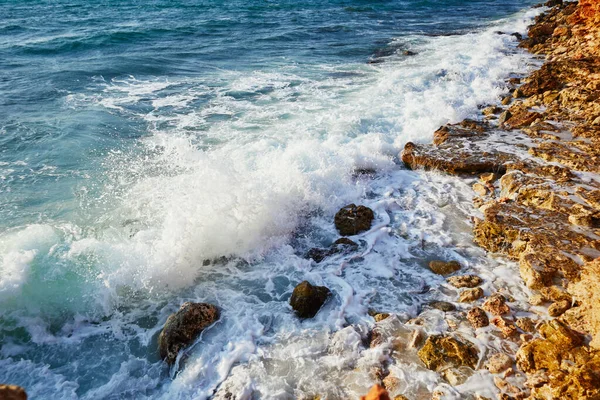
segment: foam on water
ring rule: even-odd
[[[257,72],[216,70],[208,77],[179,80],[96,80],[91,95],[67,95],[64,103],[74,108],[97,107],[146,123],[151,134],[105,156],[102,174],[81,182],[81,212],[74,221],[31,225],[5,233],[0,238],[0,300],[5,307],[4,322],[18,333],[5,339],[0,379],[24,384],[33,398],[146,398],[183,399],[226,398],[228,392],[239,398],[300,398],[318,394],[330,398],[352,398],[364,393],[373,382],[368,371],[390,355],[379,349],[364,349],[363,340],[372,321],[367,312],[371,308],[413,317],[429,299],[450,299],[456,294],[422,266],[431,258],[456,259],[493,282],[519,291],[512,264],[501,265],[472,244],[468,219],[472,211],[469,184],[433,173],[423,174],[402,170],[396,156],[408,140],[428,142],[437,126],[475,115],[478,105],[494,102],[505,89],[502,81],[511,73],[522,73],[528,69],[528,56],[516,50],[514,38],[494,31],[523,31],[534,13],[526,13],[481,32],[458,36],[417,38],[419,55],[374,65],[285,66]],[[212,302],[222,309],[222,319],[183,353],[175,367],[168,372],[155,353],[156,336],[168,315],[186,300]],[[338,237],[331,223],[336,209],[352,201],[370,206],[378,215],[370,231],[352,238],[360,243],[359,254],[334,256],[317,265],[301,256],[311,247],[327,245]],[[314,319],[300,322],[291,312],[287,302],[294,286],[303,279],[328,286],[335,295]],[[408,361],[394,365],[409,394],[441,388],[458,399],[460,389],[441,384],[437,375]],[[60,312],[44,314],[42,296],[18,297],[29,284],[33,292],[47,283],[44,293]],[[468,380],[465,390],[489,391],[489,375]],[[443,315],[430,312],[430,331],[448,328]],[[376,179],[354,176],[357,169],[377,169]],[[48,270],[35,269],[42,259],[56,266]],[[481,348],[499,344],[491,332]],[[77,379],[97,373],[95,380]]]

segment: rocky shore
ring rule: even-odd
[[[412,399],[461,399],[484,400],[494,391],[499,399],[600,399],[600,101],[600,1],[583,0],[579,3],[552,0],[544,5],[549,8],[538,16],[520,45],[544,60],[541,67],[526,77],[512,77],[507,82],[508,92],[497,104],[481,106],[481,118],[444,126],[435,131],[433,144],[407,143],[400,157],[409,169],[437,170],[469,179],[476,177],[474,205],[481,213],[473,221],[474,241],[491,254],[517,261],[521,277],[531,294],[528,307],[520,306],[507,291],[497,287],[491,292],[482,277],[464,271],[459,262],[436,260],[429,262],[431,272],[445,277],[447,285],[459,293],[455,302],[433,301],[415,318],[406,320],[396,315],[373,310],[374,327],[366,335],[354,329],[353,334],[362,337],[364,348],[383,353],[383,361],[371,367],[369,374],[375,385],[364,399],[408,399],[403,392],[402,381],[403,368],[434,372],[451,389],[431,391],[424,386],[410,395]],[[219,310],[211,304],[187,303],[170,318],[160,336],[161,357],[174,364],[179,352],[219,318]],[[373,210],[361,205],[349,204],[336,213],[334,223],[341,237],[328,248],[312,248],[305,256],[317,263],[337,254],[357,251],[360,245],[345,237],[369,230],[375,216]],[[295,288],[289,303],[299,319],[313,318],[333,293],[327,288],[304,281]],[[478,377],[497,386],[493,391],[474,385],[457,391],[453,389]],[[449,330],[432,334],[431,322],[441,312]],[[236,398],[225,388],[219,388],[215,398]],[[493,349],[485,345],[491,340],[497,345]]]
[[[505,368],[487,367],[496,374],[495,381],[504,399],[600,399],[600,57],[600,1],[582,0],[578,3],[553,0],[545,4],[550,8],[538,16],[519,46],[544,59],[543,65],[528,76],[508,80],[510,92],[496,104],[483,106],[481,119],[443,126],[435,132],[434,142],[428,145],[407,143],[400,157],[410,169],[434,169],[461,176],[479,176],[479,181],[473,185],[475,206],[482,212],[473,222],[473,232],[476,243],[491,253],[505,256],[518,262],[521,277],[531,292],[530,305],[546,307],[547,311],[535,325],[531,320],[516,318],[503,297],[496,295],[483,299],[480,293],[462,292],[474,304],[467,317],[475,329],[492,323],[510,340],[519,344],[518,352],[495,356]]]

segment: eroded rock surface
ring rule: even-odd
[[[475,347],[470,343],[460,341],[450,336],[438,335],[433,335],[428,337],[425,343],[418,353],[420,360],[424,363],[427,368],[435,371],[439,371],[451,367],[455,368],[463,366],[466,366],[474,369],[477,363],[478,357],[478,353]]]
[[[180,350],[192,343],[204,329],[211,325],[219,319],[219,310],[213,304],[185,302],[179,310],[168,318],[159,336],[158,342],[160,357],[170,364],[174,363]]]

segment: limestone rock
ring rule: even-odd
[[[342,236],[351,236],[370,229],[374,216],[373,211],[369,208],[361,205],[357,206],[354,204],[350,204],[340,209],[334,218],[335,226]]]
[[[450,261],[448,262],[437,260],[429,262],[429,268],[435,273],[441,275],[448,275],[461,269],[461,264],[456,261]]]
[[[6,385],[2,384],[0,387],[0,399],[5,400],[27,400],[28,397],[24,389],[18,386],[14,385]]]
[[[503,353],[495,353],[489,357],[487,362],[486,367],[490,372],[495,374],[500,373],[508,369],[512,366],[512,359],[507,355]]]
[[[474,288],[480,285],[483,281],[479,276],[473,275],[460,275],[458,276],[454,276],[447,278],[447,282],[453,286],[457,288]]]
[[[514,322],[501,316],[495,316],[490,322],[495,326],[502,332],[503,336],[507,338],[513,336],[517,334],[517,328],[514,323]]]
[[[452,337],[441,335],[433,335],[428,337],[423,347],[419,350],[418,355],[420,359],[429,370],[439,371],[451,367],[457,368],[462,366],[466,366],[470,368],[475,368],[478,358],[477,349],[469,342],[464,343]]]
[[[523,317],[521,318],[517,318],[516,323],[517,327],[518,327],[525,332],[531,333],[535,331],[535,325],[530,317]]]
[[[192,343],[203,330],[219,319],[219,310],[213,304],[185,302],[177,312],[169,316],[158,338],[158,342],[160,357],[170,364],[174,363],[180,350]]]
[[[290,299],[290,304],[300,318],[311,318],[315,316],[327,299],[331,292],[327,287],[321,286],[313,286],[307,281],[303,281],[295,287],[295,288]]]
[[[560,300],[562,301],[553,302],[548,309],[548,314],[552,317],[557,317],[561,315],[566,312],[570,307],[571,309],[571,304],[569,301],[565,300]]]
[[[483,294],[483,289],[479,288],[473,288],[471,289],[466,289],[462,291],[459,297],[459,302],[472,302],[483,297],[484,293]]]
[[[484,310],[478,307],[473,307],[467,314],[467,318],[475,330],[476,329],[490,325],[489,324],[489,319],[487,315]]]
[[[503,295],[496,293],[488,298],[484,303],[483,306],[484,309],[494,315],[504,315],[510,313],[510,309],[506,303],[506,299]]]

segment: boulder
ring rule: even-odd
[[[290,299],[290,304],[300,318],[311,318],[315,316],[322,306],[325,303],[331,292],[327,287],[321,286],[313,286],[307,281],[303,281],[295,287],[295,288]]]
[[[420,359],[429,370],[440,371],[449,368],[457,368],[462,366],[466,366],[474,369],[478,360],[478,353],[474,345],[468,342],[464,343],[452,337],[443,335],[433,335],[428,337],[423,347],[419,350],[418,355]]]
[[[429,266],[430,270],[435,273],[441,275],[448,275],[461,269],[461,265],[456,261],[452,261],[448,262],[437,260],[429,262]]]
[[[475,330],[476,329],[490,325],[489,324],[489,319],[487,315],[484,310],[478,307],[473,307],[467,314],[467,318]]]
[[[355,235],[363,231],[369,230],[374,217],[373,211],[369,208],[361,205],[357,206],[354,204],[350,204],[340,209],[336,214],[334,219],[335,225],[341,235],[346,236]]]
[[[27,400],[27,395],[24,389],[18,386],[14,385],[10,385],[0,384],[0,399],[5,400]]]
[[[531,318],[527,317],[523,317],[521,318],[517,318],[516,323],[517,327],[518,327],[525,332],[532,333],[535,331],[535,325]]]
[[[170,364],[174,363],[180,350],[192,343],[203,330],[219,319],[219,310],[213,304],[185,302],[177,312],[169,316],[159,336],[158,342],[160,357]]]
[[[563,314],[569,309],[571,308],[571,304],[569,301],[565,300],[561,300],[556,302],[555,302],[549,306],[548,310],[548,314],[552,317],[557,317]]]
[[[499,329],[503,335],[503,336],[507,338],[515,335],[518,333],[517,328],[513,321],[510,320],[501,316],[495,316],[490,322]]]
[[[458,276],[454,276],[447,278],[447,282],[453,286],[457,288],[473,288],[478,286],[482,283],[482,279],[478,276],[474,275],[462,275]]]

